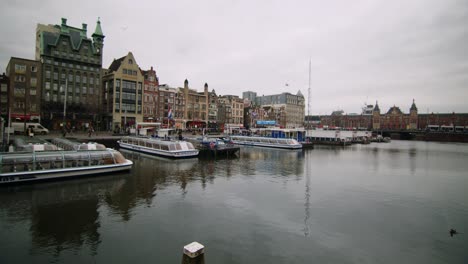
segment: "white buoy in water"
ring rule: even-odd
[[[185,245],[183,249],[183,253],[182,264],[204,263],[204,246],[201,244],[197,242],[192,242],[192,243]]]

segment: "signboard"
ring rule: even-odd
[[[276,121],[274,120],[257,120],[257,125],[276,125]]]

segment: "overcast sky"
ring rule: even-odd
[[[169,1],[96,1],[92,0],[72,1],[43,0],[39,1],[3,0],[0,11],[0,72],[4,72],[10,57],[34,59],[36,24],[60,24],[62,16],[68,19],[68,25],[81,28],[82,23],[88,24],[88,38],[93,34],[98,16],[105,36],[103,67],[108,68],[114,58],[119,58],[131,51],[141,69],[155,68],[161,82],[174,87],[182,86],[185,79],[189,80],[190,87],[202,91],[205,82],[219,94],[242,95],[243,91],[255,91],[259,96],[288,92],[295,94],[300,90],[308,102],[309,92],[309,60],[311,61],[310,114],[329,114],[334,110],[342,109],[347,113],[359,113],[365,102],[373,105],[377,100],[382,112],[396,104],[407,114],[414,97],[420,113],[468,112],[468,0],[412,0],[272,1],[203,0]]]

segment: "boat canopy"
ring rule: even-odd
[[[170,151],[183,150],[196,150],[191,142],[183,141],[162,140],[157,138],[131,137],[123,137],[120,141],[124,143],[135,145],[142,146],[158,150],[158,149]]]
[[[84,151],[61,151],[18,153],[4,153],[0,154],[0,173],[6,173],[28,171],[44,170],[61,169],[77,167],[92,166],[118,164],[126,163],[127,161],[121,153],[112,149],[108,149],[104,150]]]
[[[54,138],[53,140],[52,138],[52,143],[61,148],[64,150],[106,150],[106,149],[105,145],[101,144],[95,142],[83,143],[78,142],[67,139],[61,138]]]

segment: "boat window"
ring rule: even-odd
[[[164,150],[169,150],[169,149],[168,145],[161,145],[161,149]]]
[[[193,150],[194,148],[193,144],[189,142],[187,142],[187,146],[189,150],[190,149]]]
[[[175,144],[171,144],[170,146],[169,144],[169,150],[171,151],[175,151],[176,149],[176,148]]]
[[[117,164],[125,163],[126,161],[125,157],[119,152],[115,151],[113,151],[114,158]]]

